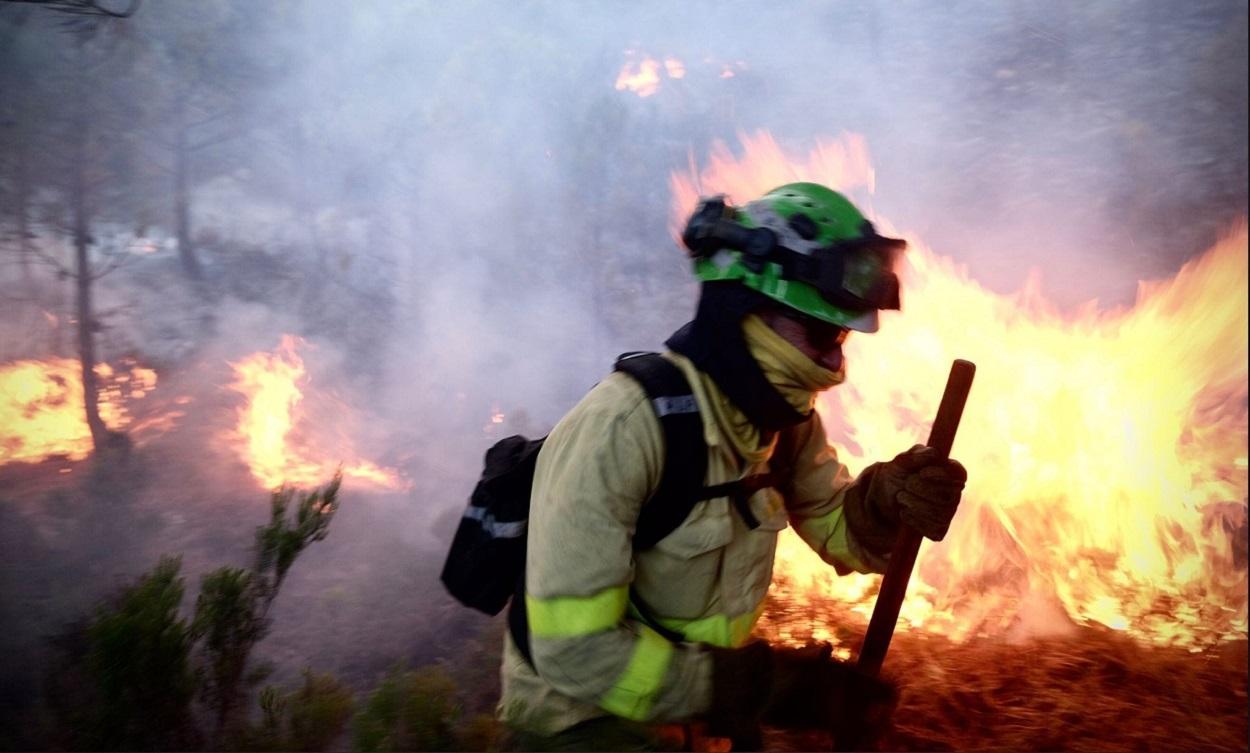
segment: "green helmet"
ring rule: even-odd
[[[878,309],[899,309],[899,283],[893,269],[895,258],[906,244],[902,240],[882,237],[850,201],[840,194],[816,183],[792,183],[773,189],[759,199],[739,208],[727,204],[722,196],[703,200],[691,217],[682,237],[693,258],[695,275],[702,281],[736,281],[810,317],[851,329],[873,333],[878,327]]]

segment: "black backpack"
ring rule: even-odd
[[[515,434],[498,442],[486,451],[484,468],[457,529],[440,578],[447,589],[461,603],[490,615],[498,614],[511,599],[509,622],[514,641],[526,659],[530,659],[527,623],[523,599],[526,538],[531,489],[537,457],[546,437],[531,440]],[[614,368],[631,376],[642,385],[662,426],[665,449],[664,467],[658,488],[640,512],[633,541],[634,550],[647,550],[681,525],[698,501],[728,496],[749,528],[759,526],[746,501],[756,490],[773,485],[777,472],[749,476],[737,481],[705,487],[707,448],[697,402],[682,371],[657,353],[638,352],[621,355]],[[653,624],[661,633],[674,640],[681,638]],[[646,618],[645,606],[635,598],[635,605]]]

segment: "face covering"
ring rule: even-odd
[[[783,396],[792,407],[803,413],[809,413],[814,406],[816,393],[841,383],[845,377],[845,367],[833,372],[819,365],[805,355],[789,342],[765,324],[758,316],[752,314],[744,317],[743,328],[749,351],[760,365],[767,379]]]
[[[817,393],[843,382],[845,369],[834,372],[819,366],[754,315],[744,317],[742,326],[748,350],[760,366],[769,383],[782,395],[790,406],[801,414],[808,414],[813,409]],[[705,379],[705,387],[713,413],[738,455],[750,464],[758,463],[769,455],[771,444],[765,444],[760,429],[748,420],[710,379]]]

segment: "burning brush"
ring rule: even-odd
[[[344,478],[378,489],[398,491],[409,487],[397,471],[357,457],[350,438],[351,411],[329,392],[312,393],[307,404],[309,378],[303,360],[297,352],[304,341],[290,335],[284,335],[277,350],[257,352],[233,364],[235,380],[229,387],[245,397],[245,403],[239,408],[237,425],[228,438],[245,461],[256,480],[268,489],[285,485],[314,486],[340,469]]]
[[[922,545],[912,586],[901,608],[900,630],[922,630],[958,640],[1071,631],[1074,626],[1099,625],[1154,646],[1173,646],[1195,652],[1247,638],[1247,232],[1244,223],[1209,252],[1189,263],[1171,281],[1141,285],[1135,307],[1107,313],[1088,307],[1071,316],[1054,312],[1034,290],[1008,297],[989,292],[913,237],[903,258],[904,312],[883,314],[882,328],[862,350],[852,337],[845,346],[850,376],[847,383],[823,395],[818,406],[852,472],[919,439],[936,406],[932,388],[954,356],[976,361],[980,385],[968,403],[956,454],[971,472],[963,506],[944,542]],[[744,137],[741,158],[719,144],[706,168],[673,175],[675,222],[687,215],[700,195],[723,194],[738,201],[787,182],[810,180],[843,189],[873,190],[874,174],[863,138],[852,135],[819,144],[807,156],[788,156],[766,132]],[[867,616],[876,595],[879,576],[837,577],[793,535],[780,541],[774,592],[781,601],[831,597]],[[809,631],[775,624],[778,638],[832,640],[841,657],[851,653],[841,626],[818,619]]]
[[[91,432],[87,424],[80,362],[74,359],[59,358],[41,361],[25,360],[0,366],[0,465],[13,462],[37,462],[56,457],[76,462],[85,458],[93,451]],[[126,431],[133,436],[142,435],[151,427],[169,425],[181,415],[177,411],[136,420],[132,412],[133,403],[146,397],[156,388],[157,373],[131,359],[121,359],[116,366],[105,363],[96,364],[99,413],[107,428],[113,431]]]

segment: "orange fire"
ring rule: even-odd
[[[637,50],[626,50],[627,61],[618,73],[614,86],[617,91],[629,91],[644,99],[658,92],[664,78],[676,80],[684,78],[687,74],[687,66],[683,60],[674,56],[667,56],[662,61],[645,54],[639,58]],[[723,79],[735,77],[737,71],[747,69],[743,61],[725,62],[709,56],[703,59],[703,63],[717,70],[718,77]]]
[[[19,461],[36,462],[52,457],[61,457],[76,461],[87,457],[92,451],[92,439],[86,420],[80,362],[73,359],[59,358],[45,361],[26,360],[0,366],[0,464]],[[130,427],[133,419],[127,401],[141,399],[156,387],[157,377],[155,370],[141,367],[127,359],[116,369],[108,363],[97,364],[94,370],[97,376],[100,417],[108,428],[118,431]]]
[[[1011,296],[983,289],[964,269],[911,237],[903,266],[904,311],[883,313],[880,332],[853,337],[847,342],[848,382],[823,396],[818,407],[842,458],[855,472],[925,439],[952,358],[972,359],[979,369],[953,452],[969,469],[971,481],[947,539],[923,545],[899,625],[960,638],[1100,624],[1150,643],[1201,650],[1220,641],[1247,637],[1247,231],[1244,222],[1218,244],[1165,282],[1142,283],[1133,307],[1105,312],[1092,305],[1064,314],[1047,304],[1034,284]],[[718,144],[706,168],[673,175],[674,227],[685,219],[700,195],[723,193],[740,203],[785,182],[810,179],[842,190],[873,189],[873,171],[863,139],[852,134],[819,143],[808,155],[787,155],[766,132],[743,137],[740,158]],[[837,577],[794,536],[786,535],[779,548],[776,587],[784,595],[818,591],[858,605],[856,610],[869,615],[880,576]]]
[[[630,91],[644,98],[652,95],[659,89],[660,81],[661,63],[648,56],[636,63],[627,62],[618,75],[614,86],[617,91]]]
[[[314,393],[306,403],[305,389],[309,382],[304,362],[297,352],[303,341],[291,335],[284,335],[276,351],[254,353],[233,365],[236,381],[229,387],[245,396],[247,402],[239,409],[237,425],[230,437],[257,480],[268,489],[283,485],[312,486],[326,482],[340,466],[345,477],[375,488],[397,490],[409,487],[397,471],[356,457],[345,430],[350,423],[350,410],[330,394]]]

